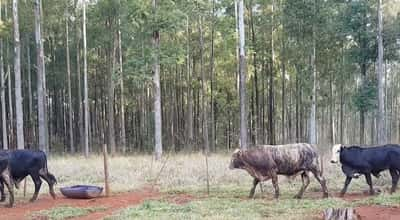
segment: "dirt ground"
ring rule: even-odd
[[[27,199],[23,201],[19,200],[13,208],[5,208],[3,204],[0,207],[0,219],[17,220],[29,219],[32,213],[43,210],[48,210],[60,206],[83,207],[100,207],[105,208],[81,217],[71,218],[75,220],[97,220],[113,214],[116,211],[130,206],[139,204],[148,199],[158,199],[162,197],[173,203],[182,204],[192,201],[194,197],[190,195],[163,195],[159,192],[148,187],[136,191],[117,194],[110,197],[103,197],[87,200],[68,199],[59,194],[57,199],[53,200],[49,195],[41,195],[36,202],[32,203],[28,202]],[[400,207],[370,206],[362,206],[356,208],[356,213],[360,216],[362,220],[396,220],[400,219]],[[354,201],[368,197],[368,195],[360,193],[347,193],[343,199],[347,201]],[[48,218],[39,216],[34,218],[34,220],[43,220]],[[332,196],[339,196],[336,194]]]
[[[61,195],[58,195],[57,199],[53,200],[50,196],[44,195],[40,196],[36,202],[32,203],[25,201],[18,201],[13,208],[5,208],[3,204],[0,207],[0,219],[15,220],[19,220],[28,219],[33,212],[51,209],[60,206],[83,207],[103,207],[106,209],[91,213],[85,216],[71,219],[82,220],[98,220],[112,214],[117,210],[141,203],[142,202],[147,199],[155,199],[160,197],[161,195],[158,191],[152,190],[149,188],[145,188],[137,191],[117,194],[110,197],[101,197],[94,199],[86,200],[68,199]],[[47,219],[44,217],[37,217],[36,220]]]
[[[400,206],[398,207],[393,207],[383,206],[374,205],[370,206],[362,206],[355,208],[356,212],[356,213],[361,219],[362,220],[400,220]],[[346,193],[346,195],[341,199],[343,199],[350,202],[366,198],[370,196],[366,193],[365,192],[363,193]],[[334,197],[339,197],[339,194],[335,194]]]

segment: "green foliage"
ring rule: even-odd
[[[365,112],[374,110],[377,106],[377,99],[376,101],[377,93],[377,85],[375,81],[373,80],[367,80],[364,85],[360,86],[356,92],[354,93],[353,100],[354,104],[358,111],[362,111]]]

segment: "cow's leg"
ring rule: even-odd
[[[56,195],[54,191],[54,185],[56,182],[56,181],[53,175],[49,173],[45,173],[47,174],[40,174],[40,178],[41,176],[48,184],[49,188],[49,192],[53,199],[57,198],[56,197]]]
[[[0,202],[4,202],[6,200],[6,196],[4,190],[4,185],[2,177],[0,177],[0,191],[1,195]]]
[[[302,186],[299,192],[294,197],[294,198],[299,199],[301,199],[304,192],[308,186],[310,182],[310,180],[308,174],[305,172],[304,171],[301,175],[302,179]]]
[[[352,177],[348,176],[347,175],[343,189],[341,191],[340,196],[343,197],[347,190],[348,186],[350,183],[352,179]]]
[[[34,183],[35,187],[35,191],[32,198],[31,197],[30,202],[34,202],[37,199],[38,195],[42,182],[42,180],[41,180],[39,175],[38,174],[32,175],[31,173],[31,177]]]
[[[394,193],[396,190],[399,178],[400,177],[398,171],[395,169],[390,169],[390,173],[392,178],[392,187],[390,193]]]
[[[255,190],[258,183],[260,182],[258,178],[254,178],[253,181],[253,187],[251,188],[249,198],[254,198]]]
[[[371,174],[369,173],[367,174],[365,174],[366,181],[369,186],[369,193],[370,195],[374,195],[374,190],[372,184]]]
[[[271,178],[273,186],[275,191],[275,195],[274,196],[275,198],[279,198],[279,190],[278,181],[278,177],[276,172],[271,172]]]
[[[4,171],[3,172],[1,175],[2,181],[6,186],[9,193],[9,205],[8,203],[7,207],[12,207],[14,203],[14,196],[13,185],[13,181],[11,177],[10,178],[10,173],[8,169]]]
[[[314,176],[320,184],[323,192],[323,197],[326,198],[328,197],[328,190],[326,185],[326,181],[325,178],[324,178],[319,170],[315,168],[316,169],[311,169],[311,173],[312,172]]]

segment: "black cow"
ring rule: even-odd
[[[14,202],[13,182],[11,177],[10,176],[10,172],[8,160],[8,154],[3,152],[0,152],[0,185],[1,197],[0,202],[6,201],[5,200],[6,198],[4,192],[4,184],[5,184],[8,190],[9,194],[9,207],[12,207]]]
[[[386,145],[369,147],[351,146],[335,145],[332,149],[332,157],[331,162],[334,163],[340,162],[342,166],[342,170],[346,177],[345,183],[340,195],[342,196],[346,193],[348,186],[353,178],[357,178],[360,174],[365,176],[367,184],[369,185],[369,192],[372,196],[375,193],[372,185],[371,174],[378,178],[379,178],[381,172],[388,169],[392,178],[392,186],[390,191],[392,194],[396,190],[400,174],[400,145],[392,144],[388,144]]]
[[[253,186],[250,192],[250,197],[254,197],[254,192],[257,185],[260,181],[265,181],[271,179],[275,190],[275,198],[279,198],[278,175],[294,176],[301,173],[303,185],[295,198],[301,198],[309,183],[309,172],[313,173],[314,177],[319,181],[323,191],[323,197],[328,197],[328,192],[325,180],[320,169],[317,152],[313,146],[309,144],[299,143],[301,144],[275,145],[263,145],[246,150],[236,149],[232,156],[230,165],[230,169],[245,169],[254,179]]]
[[[42,151],[28,150],[16,150],[12,151],[8,151],[8,160],[11,177],[15,182],[15,186],[18,188],[19,184],[23,179],[29,175],[32,179],[34,183],[35,187],[35,191],[32,198],[29,200],[32,202],[36,200],[42,183],[41,177],[48,183],[51,196],[55,199],[54,185],[57,182],[55,177],[48,171],[46,154]],[[4,187],[0,187],[1,192],[4,198]],[[1,181],[0,185],[3,185],[3,181]]]

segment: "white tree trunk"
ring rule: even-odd
[[[72,110],[73,112],[72,100],[71,83],[71,79],[70,60],[69,41],[69,27],[68,22],[69,18],[67,13],[66,22],[66,46],[67,66],[67,70],[68,98],[68,107],[69,127],[69,137],[70,151],[71,153],[75,153],[74,139],[73,130],[73,117]]]
[[[312,70],[313,81],[311,107],[310,112],[309,133],[309,143],[312,144],[316,144],[317,142],[316,129],[316,97],[317,73],[315,60],[316,58],[316,46],[315,31],[315,27],[313,26],[312,40],[313,45],[311,57],[311,63],[310,63]],[[316,7],[315,4],[314,7]]]
[[[239,26],[239,63],[240,87],[239,85],[240,93],[239,91],[240,97],[240,148],[245,149],[247,148],[247,110],[246,87],[246,68],[245,45],[245,40],[244,13],[244,9],[243,0],[239,0],[238,10]]]
[[[160,159],[162,155],[162,124],[161,105],[161,101],[160,78],[160,70],[159,59],[160,41],[159,30],[154,30],[152,38],[153,48],[153,59],[154,89],[154,102],[155,124],[155,156],[156,160]],[[152,2],[154,13],[154,17],[157,12],[157,0],[152,0]]]
[[[85,120],[84,127],[84,141],[85,157],[89,157],[89,107],[88,92],[87,71],[87,52],[86,31],[86,0],[84,0],[83,3],[83,46],[84,72],[84,122]]]
[[[20,47],[21,47],[19,30],[18,11],[18,0],[13,0],[13,18],[14,40],[14,65],[15,87],[15,95],[16,117],[17,139],[17,149],[24,149],[24,132],[23,125],[24,127],[23,118],[22,94],[21,85],[21,54]]]
[[[377,127],[377,138],[378,144],[382,144],[386,143],[386,135],[384,123],[385,118],[384,117],[384,99],[383,76],[383,42],[382,35],[383,23],[382,4],[382,0],[378,0],[378,34],[377,38],[378,42],[378,53],[377,68],[378,90],[378,104]]]
[[[35,0],[35,5],[34,3],[35,9],[34,8],[35,16],[35,37],[37,60],[37,83],[38,115],[38,121],[39,149],[44,150],[42,151],[47,151],[48,147],[47,143],[46,124],[46,116],[45,111],[46,113],[45,92],[45,80],[44,75],[45,77],[44,53],[41,32],[41,0]]]

